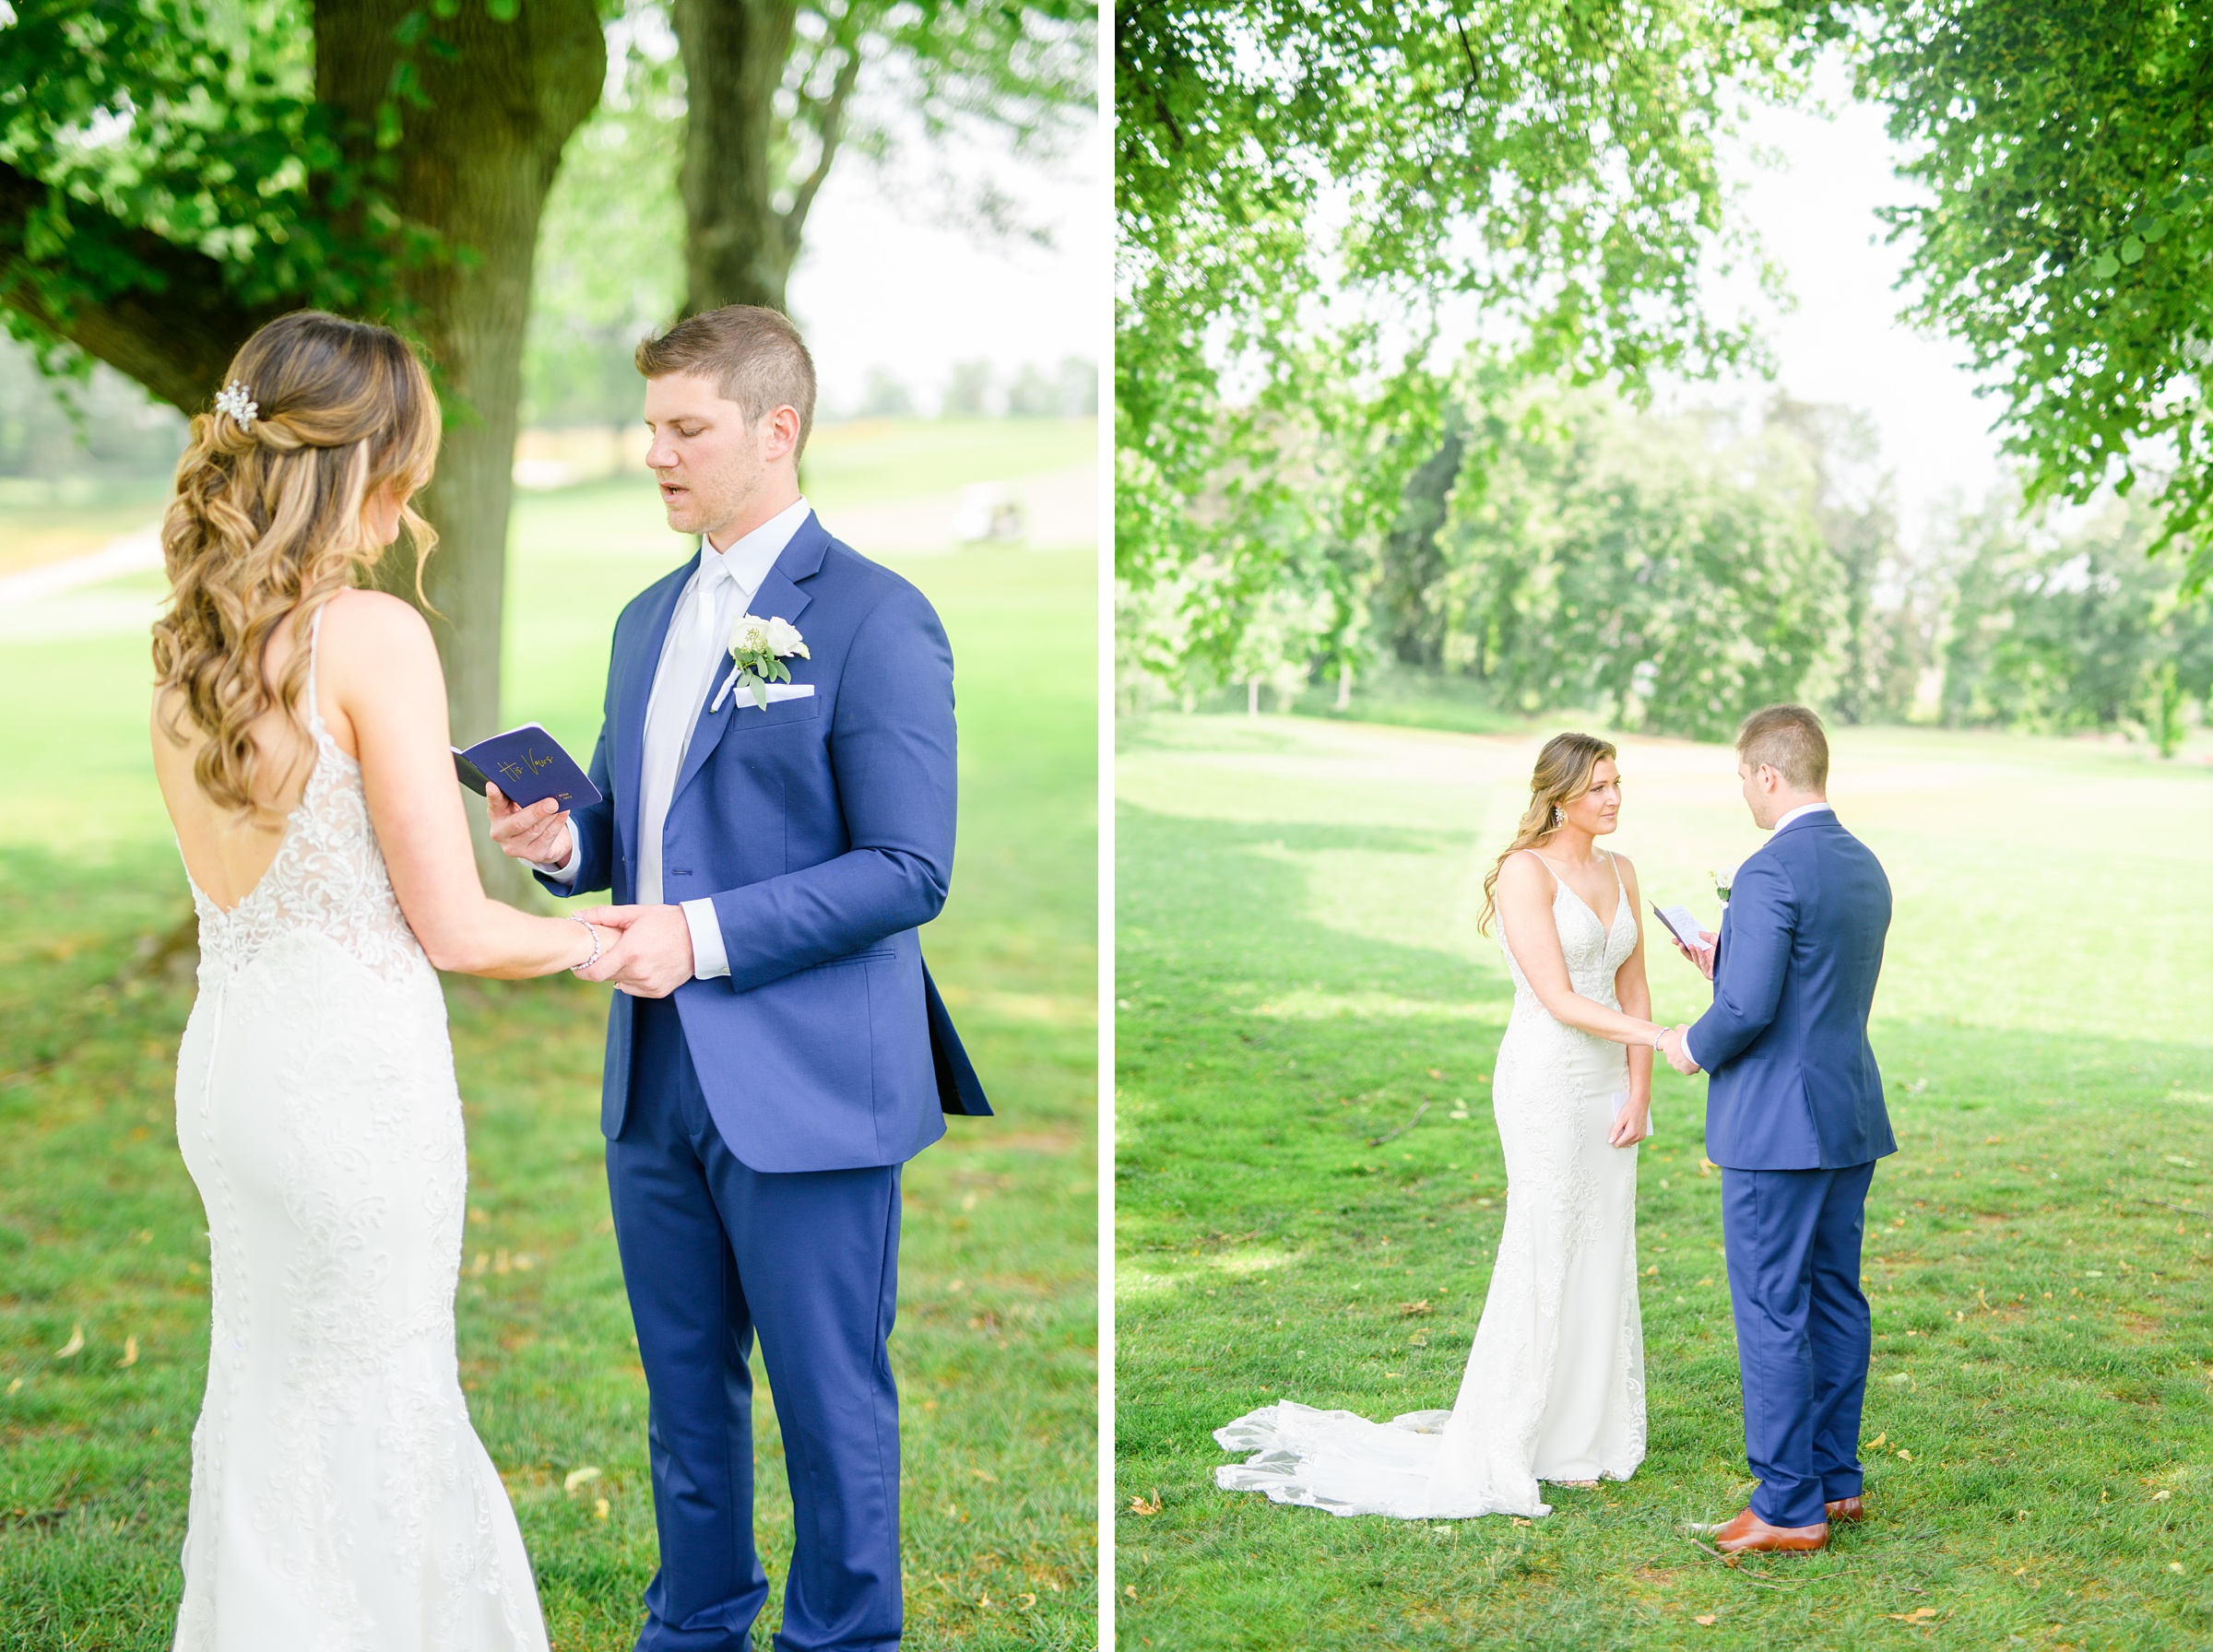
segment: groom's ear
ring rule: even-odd
[[[775,407],[763,417],[765,456],[773,462],[788,457],[797,458],[802,426],[800,416],[795,407],[785,405]]]

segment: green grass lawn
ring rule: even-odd
[[[1215,1490],[1213,1427],[1281,1397],[1379,1417],[1450,1403],[1485,1294],[1503,1213],[1504,1176],[1485,1089],[1511,996],[1495,945],[1475,934],[1480,875],[1524,803],[1535,734],[1463,735],[1296,718],[1159,717],[1127,738],[1118,780],[1118,1627],[1126,1648],[1776,1646],[2203,1647],[2213,1641],[2213,936],[2206,918],[2210,773],[2092,746],[1905,731],[1839,733],[1833,796],[1889,870],[1898,903],[1874,1034],[1902,1150],[1875,1177],[1865,1268],[1877,1335],[1863,1436],[1873,1518],[1820,1556],[1720,1564],[1687,1539],[1684,1522],[1726,1518],[1748,1493],[1715,1176],[1701,1168],[1702,1083],[1663,1072],[1639,1179],[1651,1453],[1632,1481],[1552,1493],[1549,1519],[1412,1523],[1342,1518]],[[1706,872],[1756,848],[1726,748],[1627,739],[1623,850],[1654,898],[1716,910]],[[1695,1016],[1704,985],[1672,951],[1653,961],[1658,1015]]]
[[[204,1380],[207,1314],[204,1217],[173,1141],[172,1061],[192,989],[137,959],[190,908],[145,754],[144,635],[0,645],[0,1648],[167,1647],[185,1512],[188,1437]],[[1093,1643],[1095,1481],[1094,562],[1083,555],[988,551],[906,562],[946,620],[960,663],[963,812],[953,899],[924,942],[1000,1116],[963,1122],[912,1166],[905,1186],[903,1303],[893,1351],[904,1398],[908,1633],[915,1646],[1080,1647]],[[469,1254],[459,1301],[460,1352],[474,1418],[515,1500],[556,1645],[564,1652],[628,1648],[656,1554],[644,1432],[645,1399],[609,1226],[596,1115],[605,993],[563,977],[531,984],[447,983],[470,1138]],[[515,521],[508,706],[587,750],[597,725],[609,627],[621,602],[682,557],[646,487],[626,484],[525,500]],[[774,1422],[760,1438],[764,1547],[779,1590],[791,1525]],[[565,1493],[565,1477],[589,1466],[601,1473]]]

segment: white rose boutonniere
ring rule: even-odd
[[[745,689],[761,709],[768,704],[767,685],[771,682],[790,682],[790,671],[784,662],[790,657],[811,658],[801,632],[785,619],[745,614],[733,623],[728,648],[734,665],[708,709],[716,712],[734,687]]]

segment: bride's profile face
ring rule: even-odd
[[[1610,760],[1602,760],[1594,766],[1589,788],[1579,797],[1562,806],[1565,822],[1596,837],[1615,832],[1622,800],[1621,783],[1616,764]]]

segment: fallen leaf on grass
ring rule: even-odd
[[[1417,1301],[1403,1303],[1399,1305],[1399,1310],[1402,1316],[1410,1316],[1426,1315],[1432,1312],[1432,1304],[1426,1299]]]
[[[1887,1429],[1868,1444],[1867,1449],[1872,1449],[1885,1446],[1887,1442]]]
[[[1937,1609],[1931,1607],[1923,1607],[1908,1613],[1881,1614],[1886,1618],[1912,1624],[1923,1623],[1938,1615]]]
[[[81,1324],[74,1325],[71,1337],[64,1346],[54,1351],[54,1358],[65,1358],[75,1355],[82,1350],[85,1344],[85,1339]]]
[[[1704,1614],[1694,1617],[1694,1622],[1703,1627],[1710,1627],[1716,1624],[1718,1614]]]
[[[1908,1449],[1899,1449],[1896,1455],[1900,1460],[1909,1461],[1913,1460],[1911,1452]]]
[[[596,1500],[594,1509],[596,1518],[604,1521],[609,1517],[610,1506],[609,1500],[603,1496]]]
[[[2168,1569],[2171,1573],[2181,1574],[2185,1570],[2183,1563],[2176,1562],[2169,1563]]]
[[[1151,1516],[1160,1512],[1162,1505],[1156,1489],[1150,1503],[1142,1496],[1133,1496],[1129,1504],[1130,1512],[1142,1516]]]
[[[2172,1495],[2172,1492],[2168,1490],[2162,1490],[2153,1494],[2150,1501],[2157,1503],[2169,1500]]]
[[[136,1364],[139,1357],[139,1351],[137,1339],[134,1335],[126,1338],[124,1356],[118,1361],[118,1366],[126,1368]]]
[[[601,1476],[602,1470],[599,1467],[587,1465],[574,1469],[565,1476],[563,1481],[564,1493],[574,1493],[578,1487]]]
[[[12,1396],[20,1390],[23,1386],[24,1379],[19,1376],[13,1379],[6,1389],[7,1395]]]

